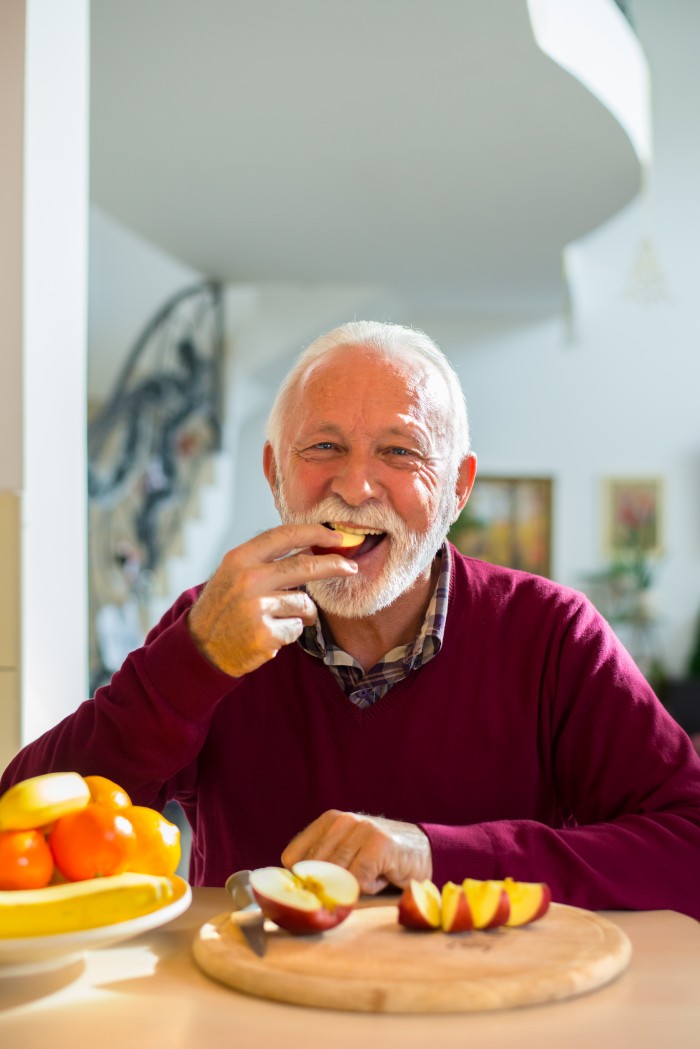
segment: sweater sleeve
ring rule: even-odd
[[[133,651],[108,683],[54,727],[21,750],[6,769],[0,781],[0,793],[19,780],[48,772],[72,770],[86,775],[99,773],[117,782],[126,789],[135,803],[160,807],[179,793],[191,794],[196,786],[196,760],[219,700],[237,686],[235,680],[217,669],[198,651],[187,629],[187,615],[199,591],[191,590],[182,595],[149,634],[142,648]]]
[[[670,717],[608,625],[585,599],[571,618],[548,662],[543,681],[540,718],[546,727],[542,758],[551,762],[551,775],[562,817],[559,827],[530,820],[506,819],[460,827],[421,823],[433,852],[434,878],[438,884],[471,876],[484,879],[511,876],[520,881],[545,881],[550,885],[554,900],[592,909],[673,909],[700,919],[700,896],[697,890],[700,867],[700,761],[687,735]]]

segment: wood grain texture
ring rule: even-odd
[[[193,943],[194,958],[202,970],[216,980],[242,992],[269,999],[315,1007],[368,1012],[443,1013],[499,1009],[558,1000],[589,992],[611,981],[627,967],[632,949],[626,934],[608,919],[585,910],[554,904],[543,919],[526,927],[447,935],[441,932],[411,932],[398,926],[396,906],[379,906],[357,909],[341,926],[320,936],[294,937],[267,922],[267,949],[264,959],[255,956],[227,911],[202,925]]]

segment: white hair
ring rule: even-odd
[[[279,389],[268,418],[266,433],[278,462],[283,422],[290,407],[295,390],[312,364],[325,353],[342,346],[360,346],[386,358],[414,359],[428,365],[442,377],[448,393],[448,412],[444,421],[452,466],[454,471],[470,451],[468,414],[464,395],[459,378],[446,356],[432,339],[420,330],[390,323],[371,321],[355,321],[340,326],[314,340],[298,357]]]

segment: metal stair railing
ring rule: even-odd
[[[207,464],[221,445],[223,392],[223,308],[221,287],[215,282],[205,282],[178,292],[159,309],[137,340],[106,403],[88,423],[88,568],[90,615],[90,677],[93,690],[107,680],[120,661],[114,652],[124,654],[148,625],[148,600],[158,587],[158,574],[173,551],[192,507]]]

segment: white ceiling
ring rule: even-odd
[[[557,310],[562,304],[561,249],[625,206],[639,190],[640,164],[625,133],[599,101],[537,48],[522,0],[92,0],[91,188],[93,200],[111,215],[198,271],[230,281],[372,282],[429,305],[459,311],[500,309]]]

